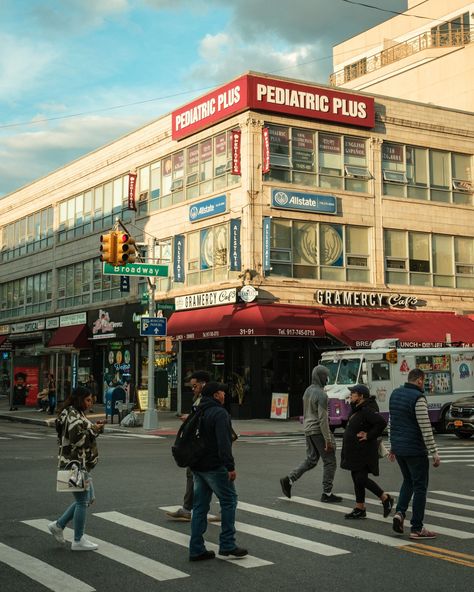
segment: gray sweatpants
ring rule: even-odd
[[[309,436],[305,436],[306,440],[306,458],[301,465],[290,472],[289,477],[292,482],[296,481],[306,472],[316,467],[321,457],[323,463],[323,492],[328,494],[332,492],[334,478],[337,464],[335,450],[335,442],[333,438],[334,449],[329,452],[325,451],[325,441],[322,434],[316,434]]]

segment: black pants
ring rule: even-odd
[[[365,491],[366,489],[370,491],[379,498],[383,494],[383,490],[379,487],[380,486],[368,477],[369,472],[367,468],[355,471],[351,471],[351,474],[354,485],[354,489],[356,498],[356,503],[365,503]]]

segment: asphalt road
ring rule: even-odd
[[[239,509],[237,519],[238,543],[248,548],[252,558],[244,560],[189,563],[186,547],[190,524],[168,520],[163,509],[181,504],[185,479],[184,470],[176,467],[169,452],[172,439],[132,435],[106,434],[99,440],[101,460],[93,475],[97,499],[89,512],[86,533],[100,544],[98,552],[72,553],[69,548],[60,547],[43,527],[61,513],[73,496],[55,493],[56,447],[54,432],[47,427],[0,422],[0,591],[5,592],[39,592],[46,590],[71,592],[132,590],[149,591],[219,591],[227,590],[312,592],[367,591],[467,592],[473,590],[474,558],[474,441],[461,441],[452,436],[436,436],[443,462],[438,469],[432,468],[426,525],[439,532],[439,538],[419,544],[393,534],[390,519],[382,519],[380,503],[368,494],[369,519],[353,523],[343,518],[354,502],[350,473],[338,469],[334,490],[345,498],[342,505],[321,504],[321,467],[305,474],[294,487],[292,500],[283,499],[278,480],[303,459],[305,449],[301,438],[242,438],[234,445],[238,476]],[[397,492],[400,481],[398,467],[384,460],[378,482],[388,491]],[[219,525],[209,524],[207,536],[209,543],[218,543]]]

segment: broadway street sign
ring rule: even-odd
[[[157,277],[168,277],[168,266],[166,265],[138,263],[129,264],[121,266],[115,266],[108,263],[103,263],[103,274],[108,275],[138,276]]]

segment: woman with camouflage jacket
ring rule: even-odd
[[[71,551],[85,551],[94,550],[99,547],[84,536],[84,531],[86,519],[86,509],[94,500],[94,492],[92,480],[89,474],[98,461],[98,454],[96,440],[98,435],[103,432],[105,421],[98,421],[95,425],[86,417],[86,413],[91,407],[93,403],[93,397],[91,391],[84,387],[77,387],[61,406],[56,422],[56,429],[58,434],[59,452],[59,468],[64,468],[70,461],[76,461],[86,469],[86,490],[73,493],[75,500],[57,520],[48,525],[48,529],[58,542],[65,544],[63,530],[72,519],[74,528],[74,539],[71,546]]]

